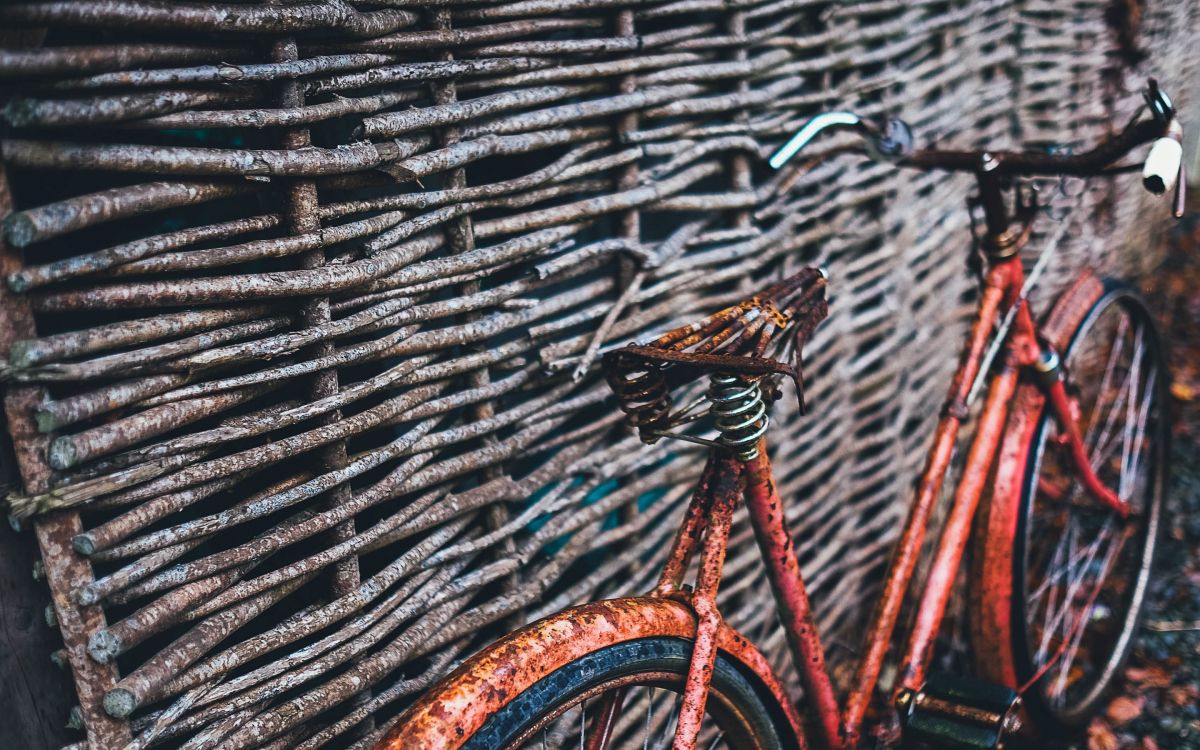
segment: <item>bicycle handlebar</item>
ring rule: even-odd
[[[1103,173],[1118,160],[1142,144],[1155,141],[1143,165],[1143,184],[1148,191],[1160,195],[1176,187],[1175,215],[1182,211],[1183,189],[1182,129],[1170,100],[1152,78],[1144,96],[1153,115],[1152,119],[1135,119],[1119,133],[1101,142],[1090,150],[1076,154],[1023,151],[976,151],[929,149],[913,150],[912,130],[900,119],[888,119],[880,129],[852,113],[841,111],[821,113],[810,120],[768,160],[773,169],[779,169],[824,130],[853,130],[863,137],[868,154],[877,160],[888,161],[907,167],[991,174],[997,176],[1093,176]]]
[[[1087,151],[1075,154],[1023,151],[962,151],[929,149],[916,151],[898,160],[898,164],[917,168],[975,172],[985,171],[1004,176],[1053,176],[1057,175],[1088,176],[1099,173],[1138,146],[1164,136],[1164,123],[1153,120],[1143,120],[1131,124],[1121,132]]]

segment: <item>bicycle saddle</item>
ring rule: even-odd
[[[604,354],[603,363],[606,380],[615,393],[629,425],[637,429],[643,442],[655,443],[668,427],[686,420],[681,418],[695,405],[673,414],[671,391],[704,375],[722,376],[751,384],[785,374],[795,382],[800,409],[804,409],[801,351],[810,334],[827,315],[824,271],[807,268],[764,289],[749,299],[693,323],[671,330],[647,344],[631,344]],[[773,387],[765,394],[775,399]]]

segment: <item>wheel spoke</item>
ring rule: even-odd
[[[1117,495],[1123,498],[1129,497],[1132,490],[1128,485],[1128,464],[1133,458],[1129,451],[1136,426],[1140,420],[1134,414],[1146,406],[1138,396],[1144,391],[1141,385],[1141,365],[1144,360],[1144,330],[1140,326],[1135,329],[1132,359],[1121,385],[1109,403],[1105,404],[1106,395],[1110,389],[1116,362],[1115,354],[1123,351],[1124,347],[1116,344],[1123,342],[1123,335],[1113,344],[1096,400],[1096,410],[1106,405],[1103,420],[1093,418],[1089,421],[1088,430],[1083,439],[1092,468],[1099,473],[1107,463],[1118,446],[1122,449],[1122,461],[1117,483]],[[1067,499],[1071,503],[1077,502],[1084,493],[1084,488],[1072,477]],[[1123,412],[1126,417],[1122,426],[1117,428],[1117,419]],[[1153,394],[1152,387],[1145,390],[1149,399]],[[1120,329],[1125,332],[1125,318]],[[1097,433],[1096,428],[1098,424],[1103,425]],[[1117,442],[1118,434],[1122,439]]]
[[[1135,334],[1134,352],[1131,363],[1124,380],[1113,401],[1104,416],[1104,426],[1095,444],[1089,447],[1089,454],[1093,466],[1098,466],[1096,456],[1105,452],[1109,442],[1114,437],[1113,430],[1114,423],[1121,411],[1132,397],[1132,388],[1136,385],[1137,371],[1136,363],[1140,361],[1142,349],[1142,330],[1139,326]],[[1098,402],[1103,396],[1102,394],[1097,397]]]
[[[1047,598],[1044,609],[1045,615],[1041,642],[1038,649],[1037,661],[1044,661],[1047,648],[1054,632],[1055,613],[1059,611],[1057,607],[1058,598],[1064,589],[1058,585],[1059,575],[1051,575],[1048,569],[1046,577]],[[1070,549],[1073,539],[1073,520],[1068,515],[1068,525],[1059,542],[1056,558],[1060,560],[1065,560],[1068,567],[1072,564],[1072,554]]]
[[[1067,540],[1065,535],[1059,538],[1058,544],[1055,545],[1052,557],[1046,566],[1047,573],[1040,586],[1027,596],[1027,605],[1037,609],[1041,598],[1047,595],[1054,596],[1050,590],[1058,577],[1049,575],[1049,571],[1061,566],[1063,558],[1067,555],[1063,547]],[[1051,605],[1048,601],[1046,605],[1047,610]]]
[[[1046,593],[1048,589],[1064,575],[1068,574],[1078,562],[1082,556],[1088,552],[1088,547],[1069,554],[1062,550],[1062,546],[1068,543],[1072,539],[1064,533],[1055,549],[1055,557],[1046,566],[1046,573],[1041,584],[1026,600],[1031,604],[1035,604],[1037,599]],[[1061,571],[1051,575],[1052,570]],[[1065,561],[1066,568],[1062,567]]]
[[[1127,319],[1123,317],[1120,322],[1119,328],[1114,338],[1096,396],[1096,402],[1093,406],[1093,413],[1099,410],[1103,402],[1104,395],[1109,392],[1116,363],[1124,349],[1124,339],[1127,326]],[[1091,445],[1098,422],[1094,419],[1089,421],[1088,428],[1084,436],[1084,445]]]
[[[1148,425],[1150,408],[1154,399],[1158,371],[1156,367],[1150,371],[1143,387],[1137,388],[1143,395],[1136,400],[1136,408],[1133,399],[1123,399],[1128,416],[1121,441],[1108,441],[1104,451],[1098,455],[1094,455],[1091,460],[1094,469],[1098,472],[1113,458],[1119,446],[1122,451],[1119,475],[1117,479],[1119,496],[1126,499],[1130,498],[1134,491],[1133,483],[1138,480],[1146,429]],[[1073,483],[1070,500],[1076,500],[1082,492],[1082,487],[1077,483]]]
[[[1126,483],[1126,473],[1123,472],[1121,479],[1121,497],[1130,499],[1135,491],[1135,483],[1139,480],[1146,430],[1150,416],[1149,412],[1155,391],[1158,370],[1155,368],[1150,371],[1145,388],[1145,394],[1140,402],[1136,418],[1136,427],[1133,437],[1133,444],[1128,475],[1130,479]]]
[[[1047,608],[1047,620],[1050,624],[1044,629],[1042,642],[1038,652],[1038,661],[1044,663],[1048,656],[1049,643],[1057,630],[1062,627],[1064,636],[1075,628],[1068,616],[1072,610],[1072,604],[1078,596],[1088,572],[1104,544],[1111,536],[1112,519],[1110,515],[1094,541],[1081,548],[1075,549],[1074,544],[1078,534],[1076,525],[1072,522],[1070,537],[1072,549],[1066,567],[1051,575],[1047,573],[1047,581],[1052,584],[1063,576],[1067,577],[1066,585],[1063,589],[1062,609],[1056,611],[1052,619]]]
[[[1135,412],[1140,411],[1141,401],[1140,397],[1141,356],[1143,352],[1140,343],[1142,330],[1138,329],[1139,346],[1135,350],[1135,357],[1130,368],[1131,380],[1129,393],[1126,399],[1125,414],[1125,423],[1122,430],[1120,471],[1122,483],[1129,467],[1130,456],[1129,451],[1132,446],[1133,434],[1136,421]]]
[[[646,750],[649,744],[651,722],[653,713],[653,705],[655,690],[651,687],[647,701],[647,712],[645,730],[643,737],[643,750]]]
[[[1052,577],[1048,575],[1050,582],[1050,596],[1047,601],[1046,614],[1046,623],[1043,627],[1042,639],[1038,649],[1037,662],[1044,663],[1048,656],[1048,650],[1055,634],[1066,612],[1069,608],[1070,591],[1069,580],[1070,573],[1076,563],[1077,553],[1075,546],[1076,535],[1073,515],[1069,521],[1068,529],[1064,537],[1066,545],[1066,565],[1061,574],[1056,573]],[[1068,586],[1057,586],[1058,579],[1064,576],[1068,577]],[[1062,607],[1056,609],[1055,604],[1059,599],[1060,593],[1062,597]]]
[[[1123,546],[1124,535],[1119,535],[1121,543],[1113,544],[1106,555],[1100,574],[1097,578],[1096,588],[1079,614],[1071,630],[1068,634],[1069,640],[1063,639],[1070,644],[1059,668],[1059,673],[1052,696],[1065,700],[1065,691],[1071,668],[1074,664],[1081,642],[1091,620],[1091,614],[1094,609],[1102,583],[1111,571],[1117,556]]]
[[[680,702],[676,701],[673,705],[669,716],[665,724],[668,730],[660,736],[660,740],[655,745],[656,750],[664,750],[668,747],[667,743],[672,742],[677,729],[678,715],[678,710],[680,706]]]
[[[510,746],[510,749],[541,750],[595,750],[600,747],[610,750],[640,746],[644,750],[667,750],[672,747],[678,717],[683,679],[680,675],[679,688],[664,688],[654,683],[616,686],[609,690],[591,692],[574,703],[562,706],[520,745]],[[699,747],[704,748],[711,742],[716,746],[730,743],[731,738],[744,736],[744,729],[732,733],[718,720],[706,712]]]

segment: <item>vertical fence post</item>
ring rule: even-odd
[[[450,221],[445,232],[452,255],[475,250],[474,223],[469,213]],[[435,105],[449,104],[457,101],[457,86],[454,79],[430,83]],[[486,508],[485,523],[489,532],[501,528],[509,521],[509,512],[502,500],[491,504]],[[458,167],[448,171],[443,178],[443,189],[457,190],[468,186],[466,168]],[[491,381],[490,369],[486,364],[466,374],[466,387],[471,388],[486,387]],[[460,128],[450,125],[435,129],[435,140],[439,146],[450,146],[460,141]],[[492,400],[483,400],[471,407],[469,413],[472,420],[486,420],[495,416],[496,410]],[[450,31],[452,26],[450,9],[442,7],[433,11],[434,26],[439,31]],[[501,464],[485,467],[480,474],[480,484],[502,477],[505,471]],[[515,543],[510,535],[499,544],[495,554],[499,557],[515,555]],[[482,289],[478,280],[465,282],[456,288],[459,295],[466,296],[476,294]],[[503,591],[510,593],[518,589],[521,582],[516,571],[503,578]],[[512,628],[524,624],[524,613],[520,609],[507,619]],[[472,312],[461,316],[466,324],[482,318],[482,313]],[[480,439],[485,446],[497,444],[496,436],[490,434]],[[447,50],[440,53],[440,60],[449,62],[454,59],[453,51]],[[487,349],[488,344],[484,342],[472,347],[473,352]]]
[[[73,510],[41,516],[32,523],[44,563],[47,582],[52,593],[52,602],[76,685],[76,690],[89,743],[96,749],[123,746],[131,737],[127,723],[110,718],[102,708],[104,693],[116,683],[118,674],[115,663],[100,665],[87,654],[88,635],[106,628],[105,615],[99,606],[81,606],[74,599],[75,592],[94,581],[91,564],[71,548],[71,538],[82,530],[79,514]],[[45,399],[45,390],[39,386],[14,385],[5,389],[4,410],[24,491],[38,494],[50,489],[51,471],[45,459],[49,436],[38,432],[33,419],[33,408]],[[6,354],[14,339],[36,337],[32,313],[27,302],[0,283],[0,309],[1,353]],[[16,251],[0,237],[0,271],[4,276],[20,267],[21,261]],[[4,166],[0,161],[0,220],[12,212],[12,203]]]

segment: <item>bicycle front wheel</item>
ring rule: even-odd
[[[1010,638],[1005,648],[989,649],[987,642],[975,645],[984,662],[998,655],[1008,659],[1008,665],[984,665],[982,671],[1007,672],[1005,682],[1028,687],[1023,698],[1039,728],[1048,733],[1068,733],[1082,727],[1098,707],[1129,653],[1139,624],[1157,545],[1167,467],[1167,373],[1161,340],[1151,315],[1137,295],[1124,287],[1105,289],[1060,336],[1067,390],[1078,407],[1077,421],[1091,464],[1100,479],[1131,505],[1132,513],[1124,519],[1090,495],[1083,486],[1056,418],[1038,397],[1017,398],[1012,422],[1028,426],[1014,453],[1020,456],[1011,541],[1011,580],[998,590],[1011,592],[1009,624],[990,635]],[[994,538],[985,543],[994,546],[1005,542]]]

